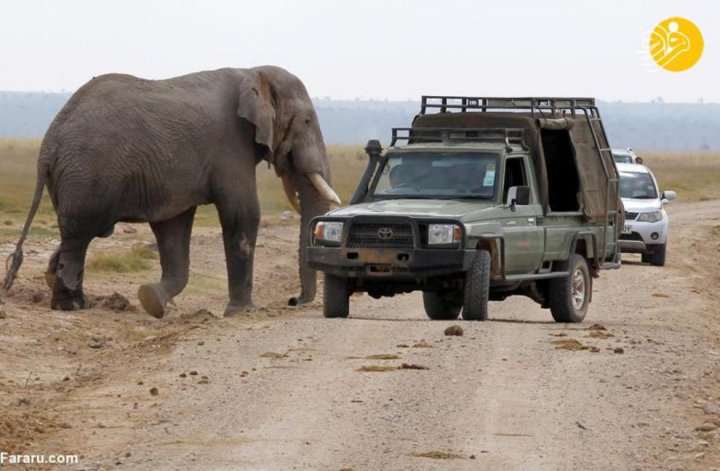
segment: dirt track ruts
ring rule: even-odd
[[[21,295],[4,300],[8,318],[0,358],[7,358],[10,371],[0,377],[1,407],[18,409],[18,394],[36,395],[57,425],[27,439],[22,449],[83,454],[79,469],[298,469],[523,469],[720,469],[719,432],[696,430],[698,426],[720,420],[711,405],[720,403],[720,312],[714,292],[720,278],[720,202],[671,205],[671,243],[664,269],[639,264],[639,257],[627,257],[621,270],[604,272],[594,286],[593,302],[586,322],[577,326],[553,324],[549,312],[520,297],[492,304],[489,323],[428,321],[417,293],[378,301],[365,297],[352,297],[350,320],[322,319],[319,302],[295,309],[281,307],[296,286],[292,257],[298,229],[274,226],[262,229],[255,276],[257,309],[244,318],[226,319],[191,313],[202,306],[220,313],[224,302],[223,267],[218,230],[193,239],[193,276],[210,279],[179,297],[169,320],[153,321],[141,313],[112,314],[101,310],[57,314]],[[24,379],[33,332],[23,326],[39,316],[46,327],[69,323],[86,332],[126,329],[96,352],[88,349],[83,335],[73,347],[79,352],[33,373],[43,377],[23,389],[16,384]],[[90,293],[117,290],[131,298],[138,282],[87,279]],[[41,261],[24,267],[20,287],[40,288]],[[63,390],[56,387],[68,371],[74,372],[79,358],[88,376]],[[371,372],[357,371],[362,365],[400,366],[404,363],[428,367]],[[552,341],[574,339],[599,351],[558,349]],[[444,328],[458,322],[464,329],[463,337],[445,337]],[[593,323],[604,325],[611,338],[591,338]],[[398,355],[395,360],[357,358],[379,354]],[[43,255],[49,248],[35,247]],[[148,391],[157,386],[157,397]]]

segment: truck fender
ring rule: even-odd
[[[504,269],[505,265],[504,260],[504,238],[497,236],[493,236],[489,237],[485,236],[481,236],[477,241],[475,247],[476,250],[485,250],[491,253],[491,279],[504,279]]]
[[[590,271],[593,278],[597,278],[599,274],[600,263],[597,252],[596,238],[594,233],[581,233],[576,234],[571,243],[568,254],[576,253],[588,259]]]

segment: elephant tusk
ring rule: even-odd
[[[324,178],[318,173],[309,173],[308,177],[319,192],[325,199],[338,205],[342,204],[340,199]]]
[[[299,199],[294,186],[290,178],[286,176],[282,178],[283,187],[289,202],[298,214],[301,214]]]

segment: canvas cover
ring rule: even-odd
[[[541,203],[545,212],[549,212],[548,181],[547,170],[541,137],[541,128],[557,130],[567,129],[570,136],[580,184],[580,192],[577,196],[580,208],[588,221],[600,223],[605,223],[606,198],[609,212],[618,211],[621,205],[616,185],[609,185],[603,165],[607,168],[609,178],[617,178],[616,168],[609,152],[605,152],[601,158],[594,141],[588,122],[583,114],[579,113],[574,117],[568,115],[539,118],[528,113],[508,112],[442,112],[440,113],[417,115],[413,122],[413,128],[518,128],[524,130],[526,143],[531,149],[534,159],[534,166],[537,177]],[[609,147],[597,121],[593,122],[601,147]],[[620,223],[618,229],[623,229]]]

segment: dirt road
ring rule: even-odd
[[[377,301],[366,297],[352,297],[350,320],[323,320],[319,302],[299,309],[282,306],[297,286],[293,257],[297,231],[295,226],[262,228],[256,264],[256,309],[243,318],[223,319],[211,314],[223,312],[225,294],[223,261],[219,230],[203,230],[193,238],[193,282],[166,319],[157,321],[140,312],[114,312],[103,306],[79,313],[52,313],[43,298],[42,265],[53,247],[49,240],[36,242],[12,296],[3,301],[0,334],[0,451],[82,454],[79,469],[187,469],[352,470],[511,469],[525,470],[630,469],[720,469],[720,311],[716,292],[720,279],[720,201],[671,206],[672,234],[667,267],[657,268],[639,264],[639,257],[628,256],[622,269],[604,273],[594,286],[593,302],[584,325],[559,325],[531,301],[519,298],[491,304],[491,321],[481,323],[428,321],[418,294]],[[130,275],[89,275],[86,284],[91,295],[107,295],[116,290],[132,300],[138,283],[156,276],[154,271]],[[150,239],[150,232],[142,228],[138,234],[121,235],[94,245],[94,251],[113,249]],[[463,337],[445,337],[443,330],[454,323],[464,327]],[[574,338],[582,346],[580,350],[559,348]],[[3,259],[11,245],[0,245]],[[607,330],[590,329],[596,323]]]

